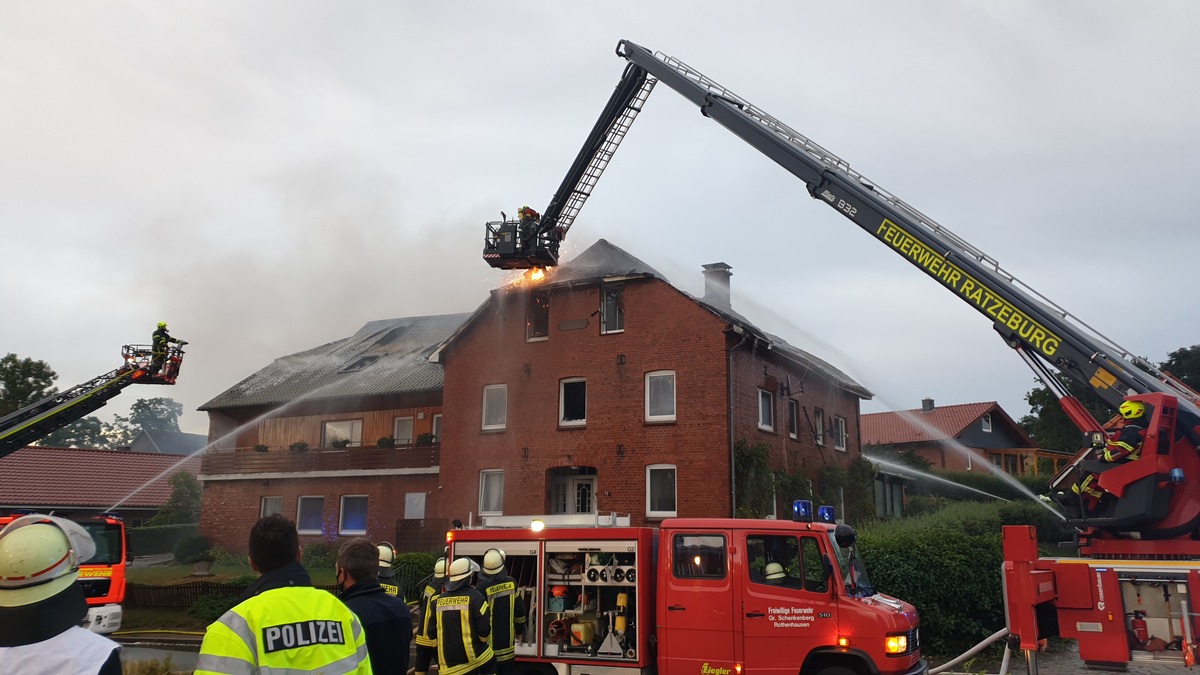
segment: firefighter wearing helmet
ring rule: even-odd
[[[449,566],[443,593],[433,602],[435,617],[432,636],[437,642],[440,675],[472,675],[479,673],[491,675],[495,672],[494,655],[489,641],[491,632],[491,621],[488,603],[481,593],[469,584],[476,566],[469,558],[461,557],[455,559]]]
[[[506,553],[501,549],[493,548],[485,552],[481,571],[476,587],[487,599],[492,622],[490,643],[496,659],[496,672],[500,675],[509,675],[515,667],[515,642],[525,633],[526,609],[514,579],[505,572]]]
[[[169,334],[166,322],[158,322],[156,329],[152,335],[152,359],[150,369],[150,374],[158,374],[162,369],[167,357],[169,349],[169,344],[174,343],[182,346],[187,344],[187,342],[174,337]]]
[[[1122,464],[1139,459],[1147,430],[1151,411],[1143,402],[1132,400],[1128,400],[1121,403],[1117,410],[1121,420],[1120,425],[1108,433],[1104,446],[1095,449],[1095,458],[1106,463]],[[1071,494],[1060,492],[1054,495],[1055,501],[1070,506],[1072,514],[1082,505],[1082,515],[1093,510],[1107,494],[1096,482],[1098,474],[1089,472],[1080,480],[1071,486]]]
[[[0,531],[0,627],[0,672],[30,674],[80,673],[106,675],[121,674],[120,645],[79,626],[88,612],[83,592],[77,583],[80,562],[95,555],[95,544],[85,529],[71,521],[46,515],[27,515],[14,520]]]
[[[446,577],[447,560],[443,557],[436,561],[433,573],[418,602],[415,633],[416,651],[414,675],[426,675],[430,665],[437,656],[437,638],[433,631],[436,600],[442,591],[442,585]]]
[[[388,542],[384,541],[377,544],[378,558],[379,562],[378,581],[388,595],[395,596],[399,596],[399,588],[395,581],[395,572],[393,568],[395,557],[395,548]]]

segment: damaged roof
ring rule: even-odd
[[[768,345],[772,351],[804,368],[813,370],[826,377],[843,389],[863,399],[873,398],[872,393],[844,372],[823,360],[790,344],[781,338],[760,329],[749,320],[730,308],[694,296],[676,287],[654,268],[605,239],[600,240],[571,260],[550,271],[548,279],[538,287],[547,288],[595,283],[607,280],[640,277],[659,279],[687,297],[733,326],[737,326]],[[430,359],[437,362],[441,352],[484,311],[494,299],[497,289],[436,351]]]
[[[255,406],[273,406],[304,399],[319,400],[438,391],[443,387],[443,367],[429,361],[429,355],[461,326],[470,314],[453,314],[378,320],[367,323],[353,335],[321,346],[277,359],[270,365],[251,375],[200,407],[204,411]]]

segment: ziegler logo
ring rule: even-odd
[[[701,675],[730,675],[732,671],[729,668],[713,667],[706,662],[702,664],[701,671]]]

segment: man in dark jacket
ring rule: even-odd
[[[408,607],[402,599],[388,594],[378,581],[379,565],[379,550],[367,538],[355,538],[343,543],[338,552],[336,564],[336,578],[341,591],[339,598],[358,616],[366,635],[366,644],[375,675],[405,675],[409,666],[409,654],[413,631],[412,619]]]
[[[496,662],[497,675],[509,675],[515,671],[515,645],[525,631],[526,613],[522,597],[513,578],[505,572],[506,553],[501,549],[492,548],[485,552],[481,572],[475,587],[487,599],[492,622],[490,641]]]
[[[150,374],[158,374],[161,370],[167,358],[170,343],[174,343],[181,346],[187,344],[187,342],[174,337],[169,334],[166,322],[159,322],[155,330],[152,335],[152,360],[150,370]]]

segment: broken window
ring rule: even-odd
[[[529,298],[527,317],[527,339],[531,340],[548,338],[549,316],[549,291],[538,291],[530,293]]]
[[[560,381],[560,426],[579,426],[586,424],[586,380],[582,378],[571,378]]]

